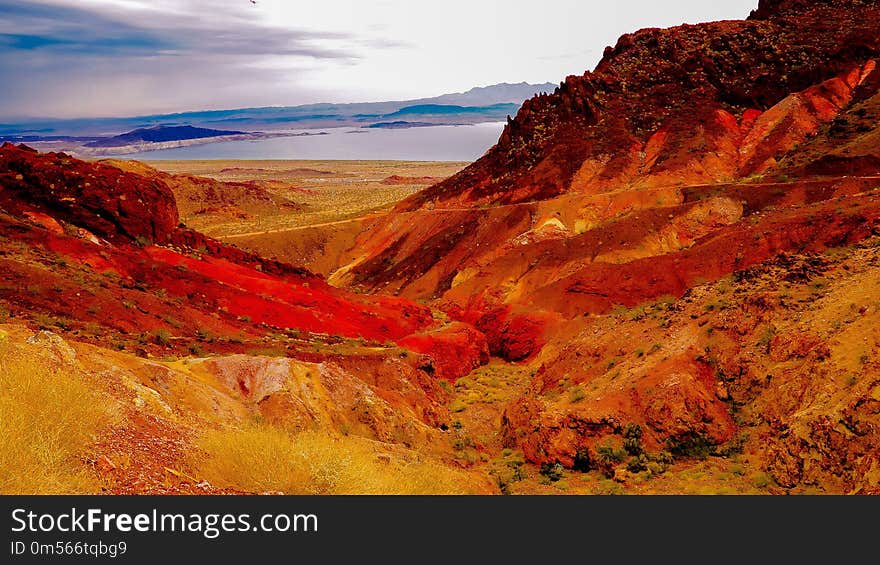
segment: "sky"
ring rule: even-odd
[[[746,17],[758,1],[654,0],[376,0],[42,0],[24,1],[0,0],[0,118],[127,116],[180,111],[303,104],[317,102],[356,102],[409,99],[433,96],[501,82],[559,83],[565,76],[593,69],[606,46],[615,44],[620,35],[640,29]]]

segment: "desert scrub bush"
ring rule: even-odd
[[[761,472],[757,472],[752,477],[752,482],[755,487],[762,490],[769,488],[773,483],[772,478],[767,473]]]
[[[639,456],[633,456],[627,461],[626,468],[629,472],[635,473],[639,473],[643,471],[647,470],[647,466],[648,460],[643,454]]]
[[[723,299],[717,301],[713,301],[705,304],[703,308],[705,312],[722,311],[727,309],[731,306],[728,301]]]
[[[623,430],[624,441],[623,446],[624,450],[630,455],[635,456],[641,455],[643,451],[641,440],[643,433],[641,426],[634,423],[627,423]]]
[[[68,494],[97,492],[100,486],[96,477],[82,462],[96,434],[105,426],[111,423],[110,410],[106,401],[83,381],[81,375],[68,368],[59,368],[45,360],[0,342],[0,456],[0,494]]]
[[[564,474],[564,467],[558,462],[543,462],[540,467],[540,475],[544,477],[551,482],[556,482],[563,478]]]
[[[715,446],[711,439],[701,433],[689,432],[677,437],[673,437],[667,438],[667,447],[670,453],[676,458],[690,458],[705,459],[715,452]]]
[[[72,326],[71,321],[65,318],[59,318],[46,314],[38,313],[33,315],[33,320],[39,330],[56,330],[54,329],[70,330]]]
[[[215,484],[251,492],[283,492],[289,494],[448,494],[468,491],[468,477],[464,472],[444,467],[439,463],[417,460],[410,461],[390,460],[380,461],[375,442],[353,436],[334,436],[323,432],[309,431],[294,434],[279,428],[263,424],[250,424],[242,427],[208,431],[196,443],[200,453],[191,455],[191,465],[197,475]]]
[[[239,331],[237,334],[230,335],[225,338],[228,343],[235,344],[241,344],[245,342],[245,338],[243,332]]]
[[[502,494],[510,494],[510,488],[512,484],[525,479],[526,475],[523,470],[523,462],[519,461],[511,461],[498,466],[489,471],[489,474],[494,477],[497,485]]]
[[[586,473],[593,469],[593,464],[589,450],[585,448],[582,448],[577,450],[573,459],[573,470]]]
[[[199,340],[203,342],[207,342],[209,343],[213,341],[214,337],[211,331],[201,327],[196,329],[196,335]]]
[[[585,398],[586,398],[586,393],[581,386],[575,386],[570,390],[569,399],[570,403],[575,403],[579,402]]]
[[[451,402],[448,406],[448,410],[453,413],[463,412],[467,408],[467,404],[460,399],[456,399]]]
[[[762,333],[756,343],[756,347],[764,351],[765,353],[769,354],[770,344],[773,338],[776,334],[776,328],[772,326],[768,326]]]
[[[164,329],[160,329],[154,332],[153,338],[156,344],[163,346],[168,346],[171,342],[171,335],[169,331]]]

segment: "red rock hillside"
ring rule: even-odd
[[[129,165],[135,173],[6,144],[0,150],[0,315],[60,334],[78,344],[71,354],[54,337],[18,327],[9,335],[23,351],[40,341],[64,359],[84,355],[93,374],[134,392],[156,418],[191,413],[213,426],[255,415],[286,427],[336,430],[382,444],[381,469],[391,469],[392,453],[418,446],[405,468],[422,456],[439,457],[443,468],[475,472],[501,492],[704,493],[880,493],[880,2],[872,0],[766,0],[745,20],[643,30],[622,37],[593,71],[567,78],[555,92],[527,100],[494,147],[468,168],[382,212],[334,224],[321,245],[340,262],[326,281],[296,266],[268,260],[179,226],[176,206],[163,176]],[[301,229],[271,233],[276,248],[303,249]],[[181,179],[197,195],[208,185]]]
[[[404,411],[415,411],[422,425],[445,425],[445,394],[437,383],[439,378],[456,378],[487,361],[485,338],[473,328],[462,323],[446,324],[435,321],[429,308],[400,298],[358,295],[331,286],[322,278],[288,264],[267,260],[178,226],[178,213],[170,188],[159,179],[126,172],[107,164],[83,162],[61,153],[40,154],[29,148],[6,143],[0,149],[0,311],[5,319],[20,320],[74,339],[148,357],[241,353],[290,357],[307,362],[327,362],[357,372],[356,382],[371,382],[388,401]]]
[[[506,407],[501,425],[507,449],[522,449],[526,461],[575,469],[600,469],[626,483],[626,475],[700,454],[753,453],[752,463],[784,488],[834,484],[837,491],[877,490],[877,410],[876,333],[848,334],[841,309],[872,318],[877,303],[875,243],[880,228],[880,4],[876,1],[764,1],[747,19],[639,31],[622,37],[592,72],[567,78],[554,92],[529,99],[507,125],[496,147],[458,174],[401,202],[394,212],[369,223],[343,265],[329,278],[335,285],[431,301],[453,317],[483,331],[492,354],[536,367],[530,386]],[[859,431],[848,430],[854,417]]]
[[[878,213],[874,200],[860,196],[874,187],[878,171],[877,120],[880,110],[880,29],[876,24],[880,11],[876,2],[766,2],[746,20],[644,30],[622,37],[593,72],[567,78],[554,93],[527,100],[490,152],[460,173],[400,203],[396,211],[367,227],[344,265],[330,279],[335,284],[415,298],[436,298],[449,313],[492,333],[488,316],[497,318],[500,307],[508,312],[545,310],[542,318],[602,312],[666,295],[679,296],[697,280],[717,278],[789,250],[814,249],[860,239],[869,233]],[[833,199],[853,195],[853,206],[842,209]]]

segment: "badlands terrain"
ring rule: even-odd
[[[331,162],[166,162],[86,161],[6,143],[0,153],[0,492],[211,493],[773,493],[880,493],[880,33],[880,2],[848,0],[764,0],[748,19],[641,31],[621,37],[592,72],[566,78],[554,92],[528,99],[491,149],[475,163]]]

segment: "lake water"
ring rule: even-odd
[[[123,158],[151,160],[182,160],[295,159],[318,160],[397,160],[428,161],[474,161],[497,142],[505,123],[494,122],[472,125],[419,127],[404,129],[333,128],[318,130],[297,130],[290,133],[315,133],[323,131],[328,134],[291,137],[280,137],[257,140],[228,141],[127,155]]]

